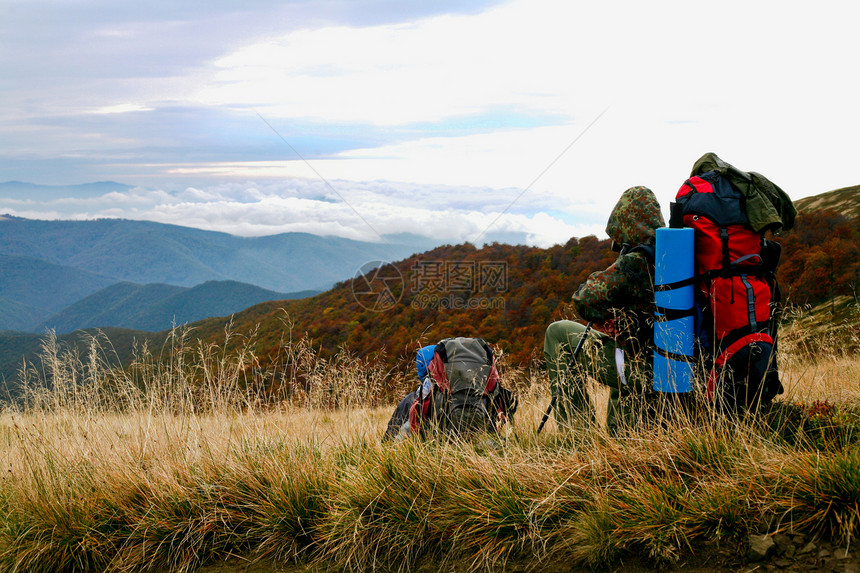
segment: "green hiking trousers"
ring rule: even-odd
[[[571,357],[586,327],[573,321],[562,320],[550,324],[545,333],[544,352],[552,393],[557,396],[554,412],[556,421],[560,428],[575,426],[578,421],[594,421],[594,409],[586,387],[587,378],[592,378],[601,384],[609,387],[609,400],[607,406],[607,428],[615,434],[625,426],[631,428],[636,426],[646,414],[648,397],[651,392],[651,370],[648,358],[643,356],[631,357],[618,346],[612,337],[591,329],[575,363],[570,364]]]

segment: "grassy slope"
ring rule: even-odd
[[[860,217],[860,185],[839,189],[794,201],[795,205],[799,212],[809,212],[817,210],[826,209],[833,210],[846,216],[851,217]]]
[[[320,570],[394,570],[426,559],[459,570],[519,570],[520,563],[540,564],[545,571],[590,567],[603,571],[640,560],[652,568],[699,561],[718,545],[736,569],[743,564],[748,534],[785,530],[809,540],[814,536],[843,547],[860,532],[860,458],[855,447],[860,414],[843,401],[835,411],[788,408],[773,411],[766,423],[703,419],[639,429],[615,440],[593,425],[562,432],[552,422],[538,438],[534,433],[548,396],[544,379],[519,373],[524,398],[512,432],[492,443],[446,444],[413,442],[385,447],[377,441],[390,410],[355,406],[337,411],[316,409],[183,411],[181,416],[163,407],[183,403],[184,388],[173,386],[174,398],[120,414],[79,407],[0,416],[0,464],[7,469],[0,504],[0,569],[36,571],[77,570],[189,570],[229,555],[319,563]],[[841,362],[832,383],[860,395],[858,358],[821,357]],[[809,389],[807,401],[827,396],[827,388]],[[175,363],[160,375],[179,380]],[[365,375],[355,369],[339,372],[336,378]],[[803,384],[815,378],[800,372]]]

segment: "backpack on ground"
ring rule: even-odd
[[[430,384],[422,386],[409,414],[411,432],[425,434],[430,431],[463,437],[480,432],[495,432],[505,420],[516,408],[516,394],[502,388],[492,349],[483,339],[458,337],[444,339],[436,345],[434,355],[428,366]]]
[[[705,359],[707,396],[727,411],[767,403],[783,391],[779,378],[776,360],[777,316],[780,300],[779,290],[774,273],[779,259],[780,245],[765,238],[766,231],[790,227],[794,215],[754,228],[746,211],[753,203],[749,192],[757,192],[751,176],[723,162],[713,154],[707,154],[729,169],[714,170],[692,175],[681,187],[672,206],[672,226],[692,227],[695,232],[695,274],[697,319],[696,331],[700,352]],[[732,178],[743,180],[745,175],[749,178],[747,189],[735,184]],[[771,186],[784,196],[780,189],[768,181]],[[791,211],[780,203],[777,208]],[[758,181],[765,178],[755,173]],[[696,166],[704,164],[701,158]]]

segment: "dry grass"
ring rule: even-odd
[[[849,543],[860,528],[860,456],[856,443],[860,357],[834,351],[811,358],[795,349],[784,355],[785,405],[760,418],[729,420],[706,416],[660,424],[611,438],[599,424],[560,433],[552,422],[540,437],[534,434],[548,400],[545,376],[538,371],[506,368],[502,374],[523,396],[516,422],[494,439],[465,443],[408,441],[388,447],[379,441],[392,406],[376,405],[389,373],[346,354],[324,363],[305,342],[286,338],[278,371],[261,371],[250,349],[253,336],[234,338],[228,349],[196,345],[179,332],[161,361],[142,351],[131,369],[120,373],[103,368],[104,345],[95,340],[88,357],[69,356],[48,337],[40,371],[50,373],[50,378],[27,374],[23,403],[0,414],[0,512],[0,570],[13,571],[187,571],[231,553],[281,560],[316,561],[353,570],[403,570],[423,556],[462,561],[475,568],[502,568],[509,559],[530,554],[537,565],[551,559],[602,567],[628,552],[649,556],[657,564],[671,563],[703,542],[718,541],[742,548],[746,532],[806,531]]]

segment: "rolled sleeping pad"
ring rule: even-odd
[[[654,335],[655,348],[653,358],[654,381],[653,390],[669,393],[683,393],[692,391],[692,363],[694,351],[694,288],[693,283],[695,270],[694,247],[694,230],[690,228],[672,228],[665,227],[656,229],[655,268],[655,301],[657,309],[655,314]]]

